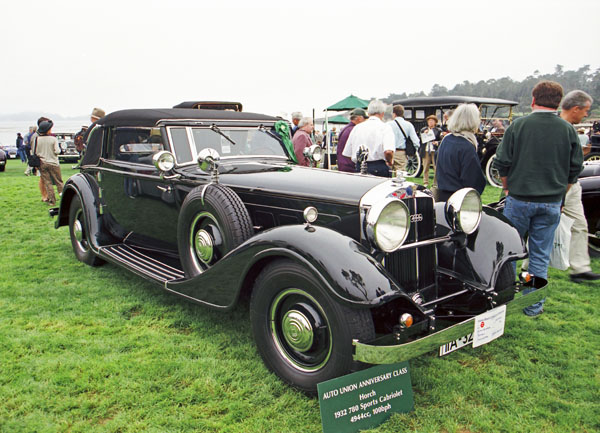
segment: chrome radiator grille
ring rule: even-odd
[[[409,248],[385,255],[385,267],[400,285],[407,291],[415,291],[431,285],[435,282],[436,250],[435,244],[418,248]],[[434,200],[428,197],[402,199],[411,213],[411,227],[404,246],[408,246],[413,242],[431,239],[435,237],[435,217]]]

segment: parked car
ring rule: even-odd
[[[579,181],[582,187],[582,201],[584,209],[584,213],[588,224],[588,234],[590,255],[600,257],[600,161],[596,160],[589,160],[584,163],[583,170],[579,177]]]
[[[461,103],[474,103],[479,107],[482,123],[477,134],[478,146],[477,150],[483,170],[490,185],[497,187],[503,187],[497,171],[493,166],[496,150],[504,133],[505,128],[512,122],[512,109],[518,102],[500,99],[466,96],[441,96],[439,97],[417,97],[394,101],[392,105],[402,105],[405,109],[404,118],[415,126],[417,133],[427,125],[425,119],[431,115],[436,115],[441,126],[444,113],[455,108]],[[417,176],[421,174],[422,166],[420,155],[409,158],[407,169],[410,176]]]
[[[76,150],[74,139],[75,133],[57,132],[59,133],[54,133],[55,137],[57,138],[60,149],[60,153],[58,156],[60,162],[74,162],[78,161],[80,157],[80,153]]]
[[[18,158],[18,150],[16,146],[17,145],[3,145],[2,148],[6,154],[7,158],[11,159],[15,159]]]
[[[6,168],[7,158],[7,156],[5,152],[1,149],[0,150],[0,172],[4,172]]]
[[[584,157],[585,161],[600,161],[600,132],[598,129],[600,126],[598,122],[594,123],[595,127],[592,130],[590,137],[590,150],[586,153]]]
[[[49,211],[57,216],[56,227],[68,226],[75,258],[93,267],[107,261],[129,270],[190,301],[220,310],[230,310],[242,299],[249,299],[250,320],[258,351],[267,366],[289,384],[307,392],[314,392],[318,383],[343,375],[365,364],[397,363],[433,350],[447,351],[470,341],[476,315],[498,308],[519,311],[544,296],[546,281],[539,279],[532,283],[540,289],[524,295],[519,290],[511,262],[526,257],[525,246],[516,229],[497,211],[481,204],[479,193],[472,189],[459,190],[445,203],[436,203],[426,190],[399,178],[392,179],[299,166],[293,162],[288,123],[280,118],[254,113],[197,109],[143,109],[115,111],[94,123],[78,173],[67,180],[59,207]],[[307,150],[307,157],[318,161],[319,150],[315,145]]]

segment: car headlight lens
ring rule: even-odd
[[[481,198],[477,191],[471,188],[464,188],[454,193],[447,201],[445,208],[446,219],[448,223],[453,230],[466,233],[467,235],[473,233],[478,227],[481,219],[482,207],[482,203]]]
[[[322,148],[318,145],[315,144],[305,148],[303,151],[304,156],[310,159],[312,162],[317,163],[321,161],[322,157]]]
[[[175,159],[173,154],[167,151],[162,151],[153,155],[153,162],[155,166],[158,170],[162,172],[167,172],[174,168],[175,163]]]
[[[385,252],[392,252],[399,248],[405,241],[409,231],[410,227],[409,211],[406,205],[400,200],[390,198],[372,206],[367,215],[366,220],[366,228],[367,236],[372,245]]]

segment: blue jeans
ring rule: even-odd
[[[529,236],[529,265],[528,270],[530,274],[547,279],[547,272],[550,254],[552,249],[555,231],[560,221],[560,210],[561,202],[549,203],[528,202],[515,199],[514,197],[508,196],[505,205],[504,214],[515,226],[522,237]],[[524,313],[528,315],[536,315],[542,312],[545,299],[524,309]],[[523,294],[536,290],[532,288],[524,291]],[[516,261],[512,265],[516,267]]]

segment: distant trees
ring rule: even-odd
[[[566,93],[572,90],[579,89],[588,93],[595,99],[592,108],[600,108],[600,69],[592,71],[589,65],[585,65],[578,69],[565,71],[563,65],[556,65],[554,73],[542,74],[537,70],[521,81],[516,81],[509,77],[495,79],[481,80],[475,83],[464,81],[450,89],[438,84],[434,84],[429,93],[422,92],[407,95],[405,92],[400,94],[392,93],[382,100],[388,103],[408,97],[458,95],[487,97],[498,98],[516,101],[520,104],[516,107],[517,111],[526,112],[530,111],[531,97],[531,92],[536,83],[542,80],[550,80],[558,82],[562,85]]]

